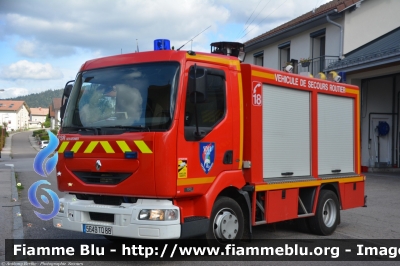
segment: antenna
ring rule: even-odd
[[[205,29],[201,32],[192,38],[187,42],[176,50],[178,51],[182,48],[188,43],[191,41],[193,42],[194,37],[195,38],[205,31],[209,28],[211,27],[211,25]]]
[[[139,52],[138,39],[136,39],[137,44],[137,48],[136,52]]]

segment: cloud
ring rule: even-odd
[[[19,53],[29,57],[62,56],[67,56],[75,52],[77,47],[93,51],[100,50],[102,54],[107,55],[119,53],[121,49],[125,52],[135,52],[137,38],[139,42],[140,50],[152,50],[153,39],[164,38],[170,39],[173,45],[180,46],[208,26],[212,25],[214,30],[218,30],[218,25],[227,22],[230,16],[230,12],[227,8],[216,1],[192,0],[180,0],[168,1],[162,0],[142,1],[132,0],[134,1],[119,0],[113,1],[97,0],[95,4],[89,1],[37,1],[33,0],[28,2],[20,1],[9,1],[0,12],[0,19],[6,22],[0,26],[6,36],[17,35],[24,40],[15,47]],[[203,42],[208,49],[209,41],[203,36],[196,38],[196,43]],[[51,51],[55,47],[59,48],[55,51]],[[42,47],[47,53],[41,52]]]
[[[20,56],[32,58],[45,58],[49,56],[49,55],[57,57],[72,55],[76,52],[76,48],[65,45],[56,45],[58,44],[51,45],[47,43],[41,43],[35,40],[34,41],[26,40],[21,40],[15,45],[15,49]]]
[[[26,95],[29,93],[29,90],[25,88],[12,87],[10,88],[4,89],[4,92],[0,92],[2,93],[0,95],[2,99],[14,98],[15,97]]]
[[[64,77],[61,71],[55,68],[49,63],[41,64],[43,63],[36,63],[30,62],[26,60],[21,60],[17,62],[5,67],[3,67],[0,73],[0,77],[4,79],[10,79],[14,80],[19,79],[30,79],[39,80],[60,79]]]
[[[18,52],[23,56],[31,57],[35,57],[36,55],[37,45],[34,43],[26,40],[22,40],[15,47]]]
[[[270,0],[266,1],[254,0],[239,1],[225,0],[154,0],[150,1],[136,0],[96,0],[95,4],[91,1],[72,0],[66,1],[40,0],[28,1],[0,1],[0,21],[5,22],[0,24],[0,32],[5,36],[17,35],[23,39],[15,48],[19,54],[32,58],[38,58],[68,56],[77,53],[79,49],[85,49],[90,52],[98,51],[102,55],[109,55],[132,52],[136,51],[136,40],[138,40],[140,51],[153,50],[152,44],[154,39],[162,38],[171,40],[171,45],[179,47],[210,25],[213,26],[194,40],[193,45],[199,47],[198,51],[209,51],[209,44],[218,40],[209,40],[206,36],[221,36],[235,35],[243,42],[248,40],[300,15],[310,11],[316,4],[321,5],[329,0],[320,0],[316,3],[307,2],[296,0]],[[235,24],[237,28],[230,32],[223,26],[229,23]]]
[[[331,0],[304,1],[298,0],[248,0],[244,1],[220,0],[99,0],[93,1],[71,0],[65,1],[43,0],[15,1],[11,0],[0,0],[0,47],[2,52],[0,63],[0,87],[20,93],[25,93],[27,88],[29,94],[47,89],[61,89],[67,80],[74,79],[77,71],[86,60],[116,54],[134,52],[138,41],[140,51],[152,50],[154,39],[169,39],[173,47],[177,48],[188,42],[182,50],[210,51],[210,43],[220,41],[236,41],[245,42],[309,11]],[[211,27],[191,41],[191,39],[210,25]],[[6,96],[4,91],[0,97]]]

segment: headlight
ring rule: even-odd
[[[164,221],[177,220],[178,218],[178,210],[174,209],[144,209],[140,211],[139,216],[139,220],[147,220],[160,221]]]
[[[64,205],[65,204],[61,203],[60,202],[59,213],[64,213]]]

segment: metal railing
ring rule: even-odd
[[[299,61],[294,67],[294,73],[308,72],[315,76],[320,72],[325,72],[328,66],[335,62],[339,60],[339,56],[328,56],[324,55],[326,56],[315,57],[317,58],[313,58],[307,63],[309,64],[301,64]]]

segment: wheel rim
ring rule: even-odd
[[[239,229],[239,225],[237,217],[231,209],[224,209],[220,211],[219,211],[214,220],[214,233],[217,237],[218,239],[227,240],[231,240],[236,238]]]
[[[332,199],[328,199],[324,204],[322,213],[323,215],[323,221],[326,227],[332,227],[334,224],[336,219],[337,213],[336,205],[334,201]]]

